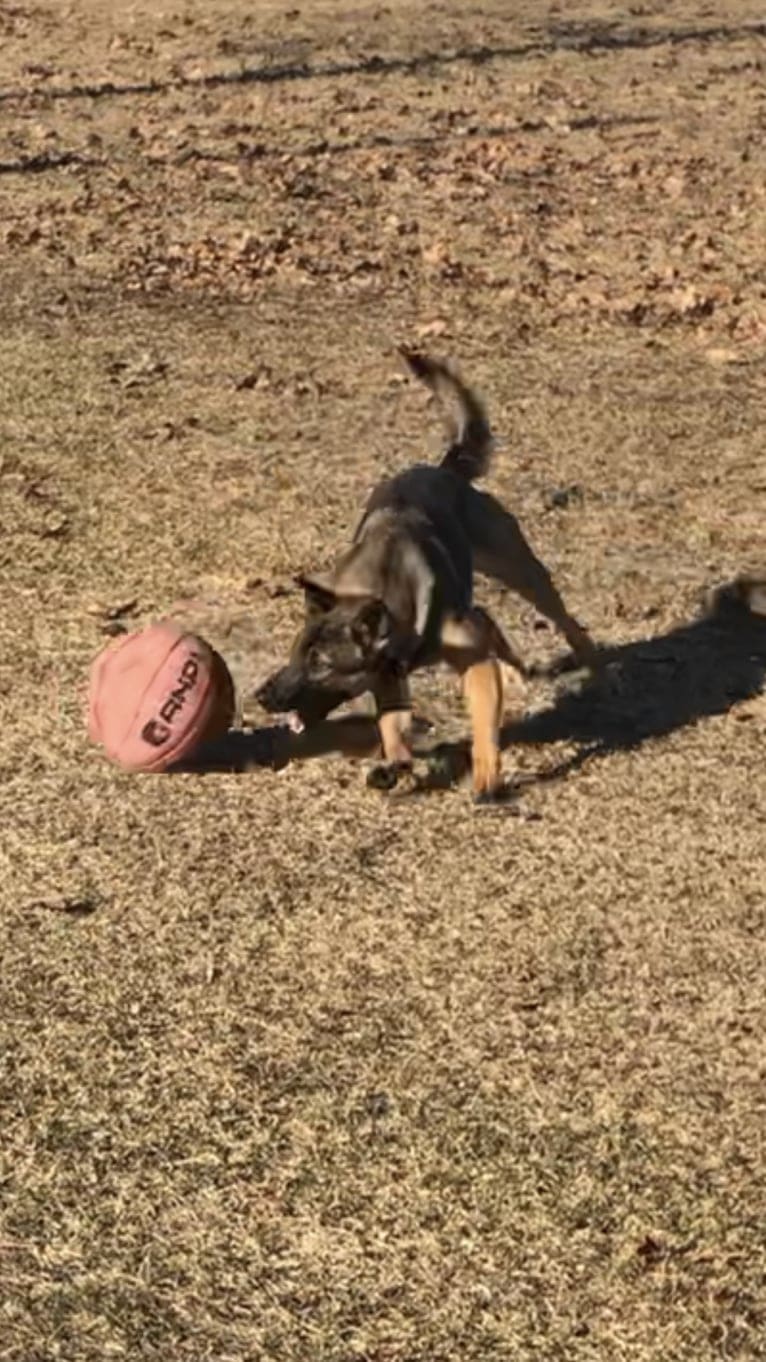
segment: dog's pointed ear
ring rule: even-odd
[[[336,596],[332,588],[315,578],[307,577],[303,575],[296,575],[294,581],[304,592],[307,611],[314,614],[321,613],[326,613],[331,610],[336,603]]]

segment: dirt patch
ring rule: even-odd
[[[404,1362],[755,1358],[766,1326],[764,1165],[763,626],[739,619],[697,620],[701,591],[765,559],[766,306],[761,255],[766,225],[762,15],[749,3],[570,7],[488,4],[252,6],[235,1],[126,10],[83,0],[71,6],[0,6],[0,428],[0,704],[0,897],[3,925],[0,1193],[0,1357],[5,1362],[101,1362],[105,1358]],[[312,759],[284,762],[263,732],[234,739],[232,770],[144,780],[115,773],[85,741],[81,700],[89,661],[110,632],[170,611],[202,631],[232,664],[248,720],[262,724],[248,693],[290,642],[302,602],[293,575],[330,564],[378,476],[440,447],[435,415],[398,369],[393,343],[414,339],[455,357],[484,392],[501,441],[490,484],[518,514],[573,610],[617,656],[605,680],[579,695],[537,682],[508,726],[507,768],[521,779],[517,805],[477,817],[463,787],[398,801],[365,790],[368,731],[359,713]],[[415,685],[426,745],[465,738],[465,718],[450,678],[434,672]],[[479,592],[534,660],[552,656],[559,643],[524,604],[483,583]]]

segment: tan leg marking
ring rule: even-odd
[[[443,657],[460,675],[472,728],[473,789],[476,794],[492,794],[501,786],[501,768],[499,738],[504,706],[503,673],[498,654],[510,665],[521,665],[510,645],[487,613],[479,608],[458,619],[448,616],[442,630]]]
[[[411,737],[412,716],[409,686],[406,677],[391,676],[379,678],[374,691],[383,756],[385,763],[393,765],[412,765]]]
[[[475,794],[492,794],[499,788],[501,781],[501,769],[499,743],[499,734],[503,709],[503,684],[501,667],[495,658],[490,658],[468,667],[462,677],[463,689],[472,725],[472,761],[473,789]]]
[[[378,722],[381,738],[384,761],[393,764],[411,764],[412,760],[411,738],[412,716],[410,709],[401,711],[388,711],[379,715]]]

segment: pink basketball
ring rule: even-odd
[[[129,771],[158,772],[190,756],[203,742],[222,735],[230,726],[234,713],[234,684],[224,660],[204,640],[187,632],[168,619],[121,638],[98,654],[91,668],[88,702],[88,731],[92,740],[102,745],[108,757]]]

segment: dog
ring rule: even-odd
[[[515,518],[493,496],[472,485],[488,471],[493,441],[484,406],[451,364],[405,348],[400,352],[411,374],[430,388],[447,417],[450,438],[439,466],[418,464],[381,483],[372,493],[350,545],[327,582],[306,576],[295,579],[305,592],[306,616],[287,663],[256,690],[256,698],[269,713],[292,712],[300,727],[320,720],[342,703],[369,691],[375,698],[384,761],[374,783],[390,788],[412,767],[410,673],[444,660],[460,675],[472,729],[473,795],[482,802],[502,792],[499,735],[503,714],[503,663],[524,679],[529,673],[516,649],[489,614],[473,602],[474,570],[486,575],[520,594],[563,633],[579,665],[594,669],[598,652],[587,631],[569,614],[545,567],[532,552]]]

